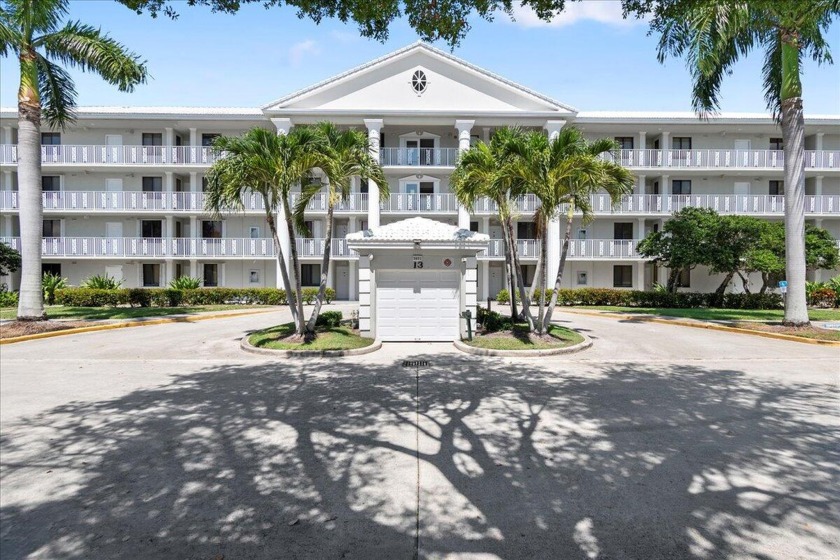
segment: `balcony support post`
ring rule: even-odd
[[[637,178],[637,194],[642,195],[646,195],[646,175],[639,174]]]
[[[190,133],[190,138],[189,142],[190,146],[195,147],[199,145],[197,130],[197,128],[191,128],[189,129]]]
[[[12,126],[3,126],[3,133],[2,144],[9,145],[13,145],[12,138]]]
[[[636,275],[637,273],[636,281],[634,287],[635,290],[645,290],[645,261],[638,261],[636,264]]]
[[[815,189],[814,194],[818,197],[822,196],[823,192],[823,177],[824,176],[820,175],[815,177]],[[818,199],[817,203],[819,206],[822,202]]]
[[[458,132],[458,150],[460,154],[470,149],[471,131],[475,122],[474,120],[455,120],[455,127]],[[470,217],[467,209],[458,205],[458,228],[469,230],[470,226]]]
[[[823,150],[823,144],[824,132],[818,132],[816,133],[815,144],[815,150],[819,152]]]
[[[380,161],[380,134],[385,122],[381,119],[364,119],[364,123],[368,131],[369,148],[371,157],[376,161]],[[380,225],[379,189],[374,181],[368,180],[368,228],[374,228]]]
[[[167,126],[164,130],[163,141],[165,147],[172,147],[174,144],[174,133],[173,128]]]
[[[480,300],[483,301],[490,297],[489,290],[489,260],[481,260],[481,272],[482,276],[481,281],[481,289]]]
[[[198,262],[196,259],[192,259],[188,262],[190,262],[190,276],[193,278],[198,278]]]
[[[349,286],[348,293],[350,301],[358,301],[358,289],[357,276],[358,262],[355,260],[350,260],[348,268],[348,280]]]
[[[638,136],[638,144],[639,142],[638,149],[641,150],[645,150],[646,148],[646,131],[639,131]]]
[[[671,149],[670,144],[670,132],[664,130],[661,135],[661,139],[660,146],[662,157],[662,166],[665,167],[669,165],[669,160],[668,155]]]

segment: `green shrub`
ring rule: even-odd
[[[186,276],[182,276],[174,279],[169,283],[169,288],[179,290],[197,289],[201,287],[201,280],[198,278]]]
[[[12,291],[8,291],[4,284],[0,289],[0,307],[16,307],[18,304],[18,292]]]
[[[498,332],[496,331],[511,329],[513,324],[511,318],[502,315],[498,312],[479,307],[477,311],[476,322],[480,325],[484,332]]]
[[[539,305],[540,300],[542,292],[538,287],[534,292],[533,301],[532,299],[532,304]],[[550,288],[545,290],[546,294],[545,298],[547,303],[549,302],[553,294],[554,290]]]
[[[497,293],[496,299],[497,303],[504,304],[510,304],[510,295],[508,289],[502,289]]]
[[[82,288],[99,289],[108,289],[112,290],[120,288],[123,282],[106,274],[107,275],[96,275],[92,276],[82,283]]]
[[[110,306],[112,307],[128,303],[128,289],[110,290],[104,290],[84,288],[64,288],[56,291],[56,302],[60,305],[71,307],[97,307]]]
[[[321,313],[320,313],[316,321],[316,327],[331,328],[340,326],[343,319],[342,311],[326,311]]]
[[[825,308],[834,307],[837,299],[837,293],[831,288],[826,286],[817,288],[812,291],[808,300],[808,304],[815,307]]]
[[[133,307],[150,307],[152,300],[152,294],[151,290],[142,288],[134,288],[132,289],[128,289],[128,293],[127,297],[129,305]]]
[[[336,296],[336,291],[332,288],[327,287],[325,291],[325,298],[324,296],[325,303],[329,304],[333,302]]]
[[[55,304],[55,294],[56,290],[64,288],[67,286],[67,280],[59,275],[51,273],[44,273],[42,277],[42,287],[45,299],[47,304],[51,305]]]
[[[312,287],[302,288],[302,300],[305,305],[312,305],[317,297],[318,292],[318,288]]]

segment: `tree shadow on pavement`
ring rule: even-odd
[[[0,510],[0,554],[5,560],[26,557],[71,558],[442,558],[484,554],[488,558],[627,558],[826,557],[837,545],[840,454],[837,447],[836,398],[824,385],[783,384],[701,366],[595,365],[584,375],[563,362],[518,364],[450,355],[411,356],[432,362],[430,368],[401,368],[401,361],[379,364],[345,360],[263,363],[207,368],[177,376],[170,384],[99,402],[74,402],[5,426],[1,441],[3,506]]]

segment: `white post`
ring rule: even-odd
[[[634,287],[635,290],[639,290],[641,291],[645,290],[645,261],[639,261],[636,265],[636,281]]]
[[[192,259],[188,262],[190,262],[190,276],[193,278],[197,278],[199,277],[198,268],[198,261],[194,259]]]
[[[468,257],[464,259],[465,270],[464,275],[464,311],[470,311],[472,317],[471,321],[474,329],[475,322],[477,315],[477,261],[476,257]],[[460,329],[462,338],[467,335],[466,320],[459,320],[461,327]]]
[[[376,161],[379,161],[380,155],[380,134],[385,122],[381,119],[364,119],[364,123],[368,130],[369,148],[371,157]],[[374,228],[380,225],[379,189],[374,181],[368,180],[368,228]]]
[[[172,147],[174,143],[174,133],[173,128],[169,127],[164,128],[164,134],[163,141],[165,147]]]
[[[482,260],[482,283],[481,296],[482,300],[486,300],[490,296],[489,291],[489,260]]]
[[[815,145],[815,150],[818,151],[822,151],[823,149],[823,144],[824,132],[817,132],[816,134]]]
[[[470,149],[471,130],[475,122],[474,120],[455,120],[455,127],[458,132],[458,148],[460,154]],[[458,210],[458,228],[469,230],[470,226],[470,217],[467,209],[459,205]]]
[[[668,183],[669,179],[669,175],[662,175],[660,179],[660,196],[667,197],[671,195],[671,188]],[[664,201],[663,204],[664,206]]]
[[[669,160],[668,155],[671,150],[669,136],[670,138],[670,132],[662,132],[661,139],[661,146],[660,146],[662,157],[662,166],[667,166]]]
[[[375,325],[372,319],[371,306],[371,280],[370,257],[366,255],[360,255],[358,262],[358,272],[359,278],[358,282],[359,298],[359,328],[360,332],[363,336],[376,337]]]
[[[491,127],[483,127],[483,140],[486,144],[490,142],[490,133]]]
[[[553,286],[559,270],[561,246],[560,243],[560,216],[556,216],[549,221],[547,229],[547,241],[546,245],[547,249],[546,262],[546,279],[547,286]],[[558,138],[561,130],[566,123],[564,120],[550,120],[545,123],[544,127],[547,133],[549,141],[553,141]]]
[[[637,194],[642,195],[646,194],[646,175],[638,175],[637,180]]]
[[[646,148],[646,131],[639,131],[638,136],[638,149],[641,150],[645,150]]]
[[[357,271],[358,265],[357,261],[352,260],[349,262],[348,273],[348,281],[349,285],[348,296],[351,301],[357,301],[358,299]]]
[[[189,128],[190,134],[189,144],[194,147],[199,145],[198,135],[197,132],[197,128]]]
[[[815,196],[820,197],[823,193],[823,176],[820,175],[815,177]],[[817,203],[819,205],[822,203],[818,200]]]
[[[289,280],[292,286],[287,286],[284,281],[282,276],[280,263],[276,262],[276,287],[286,290],[287,294],[291,292],[294,288],[295,276],[298,273],[290,267],[291,259],[290,257],[292,240],[289,235],[288,230],[288,226],[285,218],[284,201],[281,201],[279,206],[276,210],[275,219],[281,249],[283,253],[283,257],[289,276]],[[287,135],[291,129],[293,124],[290,118],[272,118],[270,119],[276,128],[278,135]]]
[[[271,122],[273,123],[276,128],[278,135],[283,135],[287,134],[292,129],[293,124],[290,118],[270,118]]]

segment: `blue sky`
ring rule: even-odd
[[[212,14],[208,9],[181,7],[179,20],[162,17],[154,20],[108,0],[84,0],[71,3],[71,17],[101,27],[147,59],[153,79],[130,94],[120,93],[95,76],[74,72],[80,105],[120,105],[259,106],[415,41],[418,37],[404,21],[396,22],[386,44],[360,37],[354,26],[330,20],[317,25],[308,20],[298,20],[292,8],[265,9],[258,5],[247,5],[236,15]],[[648,37],[645,23],[622,21],[618,4],[595,0],[571,5],[572,10],[550,25],[538,24],[530,13],[520,12],[514,24],[502,13],[494,22],[475,21],[472,31],[453,54],[582,110],[690,110],[690,79],[682,60],[672,59],[661,65],[655,59],[655,37]],[[764,112],[761,84],[761,54],[757,53],[740,63],[723,88],[723,111]],[[808,113],[840,113],[840,65],[818,67],[810,61],[805,65],[804,82],[805,108]],[[16,60],[0,58],[0,106],[15,106],[18,81]],[[834,22],[829,38],[836,58],[840,59],[840,22]]]

